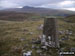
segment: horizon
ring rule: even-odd
[[[64,7],[64,9],[52,8],[40,7],[29,6],[27,7],[39,8],[44,8],[49,9],[60,10],[64,10],[71,11],[75,12],[74,10],[70,10],[74,8],[69,9],[71,8],[67,9],[65,9]],[[3,8],[5,9],[0,9],[1,12],[1,10],[12,9],[16,9],[14,8]],[[15,7],[18,9],[23,9],[21,8],[26,7],[28,6],[24,6],[22,7]]]
[[[32,0],[28,1],[30,0],[18,0],[20,1],[16,0],[17,1],[13,0],[0,0],[0,10],[11,8],[22,8],[24,6],[39,7],[44,8],[59,9],[73,11],[75,11],[75,0],[56,0],[58,1],[52,0],[42,0],[44,1],[37,0],[39,1]]]

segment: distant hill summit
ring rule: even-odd
[[[2,10],[5,11],[13,11],[17,12],[30,13],[34,13],[42,15],[46,15],[57,16],[63,16],[74,15],[75,13],[75,12],[66,10],[59,10],[47,8],[35,7],[27,6],[22,7],[24,8],[13,8]]]
[[[23,9],[32,9],[36,7],[24,6]]]

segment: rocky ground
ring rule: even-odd
[[[30,52],[32,53],[32,56],[40,56],[38,55],[44,56],[48,56],[55,53],[55,52],[57,50],[51,49],[55,51],[51,53],[48,53],[52,50],[44,51],[46,50],[41,50],[40,48],[40,44],[33,44],[33,40],[34,42],[38,40],[41,35],[44,35],[42,33],[43,29],[42,28],[44,20],[42,19],[39,20],[34,20],[36,21],[31,20],[27,21],[29,20],[25,21],[27,20],[21,22],[15,21],[6,21],[0,20],[0,56],[22,56],[24,52],[25,53]],[[65,21],[61,19],[56,19],[58,20],[58,24],[59,28],[58,27],[59,33],[59,35],[60,49],[61,47],[60,51],[75,51],[75,25],[74,27],[75,23],[70,23]],[[37,54],[40,52],[42,54]],[[56,56],[57,56],[57,54],[53,55]]]

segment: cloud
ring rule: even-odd
[[[75,10],[72,8],[75,8],[75,0],[0,0],[0,8],[22,8],[24,6],[28,6],[41,7],[49,8],[60,9],[65,9],[63,8],[68,9],[70,10],[71,9]]]
[[[74,1],[71,0],[67,1],[69,0],[65,1],[64,1],[60,3],[59,4],[61,9],[72,10],[70,11],[75,11],[75,1],[73,0]]]
[[[75,3],[75,1],[70,1],[66,0],[68,1],[64,1],[60,3],[59,4],[63,6],[68,4],[72,4]]]
[[[60,6],[65,8],[74,7],[75,5],[75,1],[64,1],[58,4],[60,5]]]
[[[40,7],[52,8],[57,9],[64,9],[68,10],[75,11],[75,1],[73,0],[66,0],[61,2],[50,4],[51,3],[39,6]]]
[[[13,3],[10,1],[4,0],[6,1],[1,1],[0,3],[0,7],[5,8],[13,8],[16,7],[14,8],[19,7],[19,4],[15,3]]]
[[[63,0],[0,0],[0,5],[4,6],[4,8],[7,3],[8,7],[10,2],[11,7],[14,6],[14,7],[19,6],[23,6],[27,5],[32,6],[39,6],[50,3],[50,4],[53,3],[57,3]],[[12,5],[11,6],[11,4],[12,4]]]
[[[75,8],[63,8],[66,10],[75,11]]]

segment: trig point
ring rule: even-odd
[[[49,45],[52,47],[59,48],[58,33],[58,28],[57,30],[58,27],[56,18],[52,17],[48,17],[50,18],[46,18],[44,21],[43,33],[46,37],[46,40],[48,40],[48,42],[52,43]],[[50,40],[47,39],[49,38]]]

